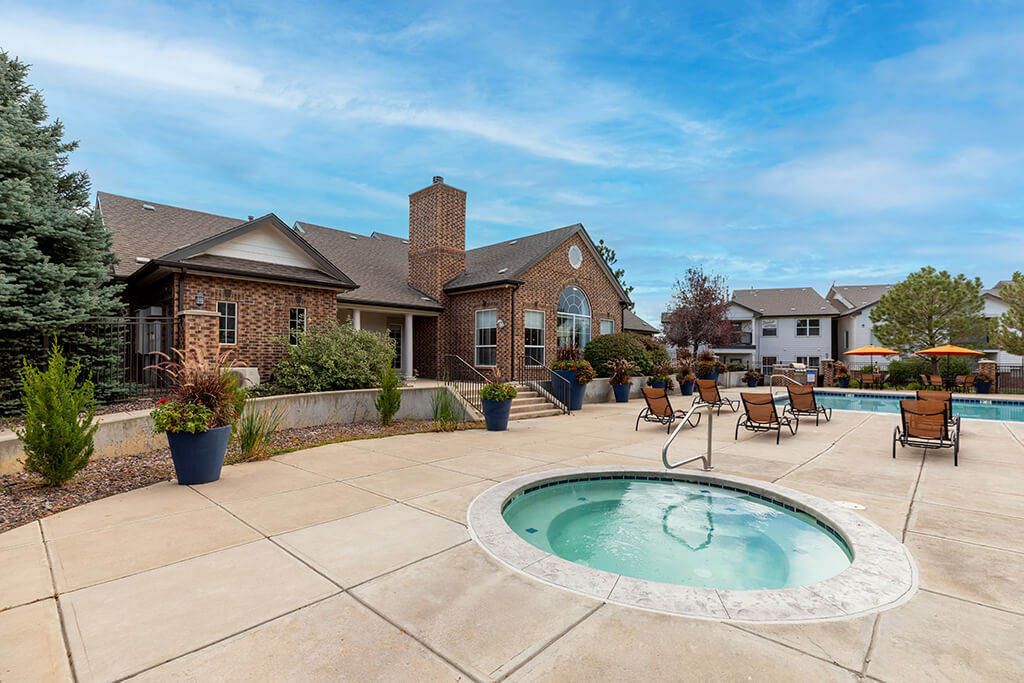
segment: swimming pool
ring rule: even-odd
[[[530,490],[512,499],[502,514],[509,527],[530,544],[576,564],[641,579],[684,585],[735,590],[782,589],[815,583],[836,575],[851,564],[851,555],[843,540],[826,525],[800,509],[755,493],[713,485],[664,479],[622,477],[604,480],[567,481]]]
[[[899,400],[916,398],[913,394],[892,395],[866,394],[839,391],[815,390],[815,396],[819,405],[838,410],[852,410],[896,414],[900,413]],[[964,418],[981,419],[1024,422],[1024,401],[1009,400],[994,398],[970,397],[971,398],[953,396],[953,410]],[[780,407],[789,402],[786,394],[777,395],[776,402]]]

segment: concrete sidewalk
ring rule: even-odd
[[[922,590],[905,607],[857,619],[819,624],[746,626],[683,619],[610,605],[539,583],[500,566],[470,540],[465,525],[466,507],[477,494],[504,478],[555,467],[659,462],[665,428],[633,424],[641,402],[625,404],[589,404],[578,414],[511,423],[510,431],[409,435],[331,445],[282,455],[265,462],[226,467],[221,481],[191,488],[165,483],[98,501],[0,535],[0,680],[69,680],[114,680],[134,676],[155,680],[274,680],[339,678],[393,680],[663,680],[1013,680],[1024,670],[1024,532],[1024,424],[964,420],[959,468],[954,468],[951,453],[904,449],[891,459],[891,435],[898,416],[836,411],[830,424],[803,421],[797,437],[743,434],[733,441],[734,414],[715,419],[715,469],[772,481],[830,500],[850,501],[866,506],[865,515],[907,544],[919,565]],[[673,450],[678,457],[699,453],[706,435],[703,425],[678,438]]]

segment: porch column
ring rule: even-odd
[[[412,359],[413,337],[413,315],[406,312],[405,317],[404,328],[402,336],[401,363],[403,374],[406,379],[411,379],[413,376],[413,363]]]
[[[353,327],[357,330],[361,329],[361,313],[360,309],[353,308],[351,318]]]

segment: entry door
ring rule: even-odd
[[[403,328],[401,324],[392,323],[388,325],[388,334],[391,339],[394,340],[396,353],[392,361],[392,367],[396,369],[401,369],[402,343],[402,332]]]

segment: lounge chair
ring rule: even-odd
[[[820,416],[825,416],[827,423],[831,419],[832,409],[817,405],[813,386],[807,385],[787,385],[789,397],[789,411],[796,416],[815,416],[816,427],[819,423]]]
[[[916,447],[926,449],[953,448],[954,458],[954,465],[958,467],[959,429],[952,430],[947,419],[947,407],[944,401],[916,400],[902,400],[900,404],[901,414],[901,424],[894,428],[893,451],[893,458],[896,458],[896,445]]]
[[[735,430],[734,439],[738,439],[738,431],[741,426],[749,431],[759,432],[764,431],[777,431],[776,443],[780,443],[781,429],[784,425],[789,428],[791,434],[795,435],[799,424],[799,419],[796,415],[792,415],[788,405],[784,408],[781,418],[777,413],[773,395],[769,393],[749,393],[743,392],[741,397],[744,408],[744,414],[739,417]]]
[[[641,420],[648,422],[653,422],[666,425],[666,433],[671,430],[673,422],[678,419],[682,419],[685,415],[685,411],[673,409],[669,400],[666,389],[662,388],[642,387],[642,393],[647,406],[641,410],[636,422],[635,431],[637,431]],[[695,427],[700,423],[701,413],[696,413],[687,420],[691,427]]]
[[[700,403],[717,407],[719,416],[723,406],[728,405],[734,412],[738,411],[741,402],[722,397],[715,380],[696,379],[696,383],[698,390],[698,394],[694,398],[693,405]]]
[[[953,405],[951,392],[945,391],[924,391],[920,390],[915,393],[918,401],[927,401],[942,402],[946,408],[946,419],[951,429],[955,429],[958,433],[960,430],[960,414],[953,414]]]
[[[926,375],[922,374],[920,376],[922,384],[926,388],[932,388],[943,389],[942,377],[938,375]]]

